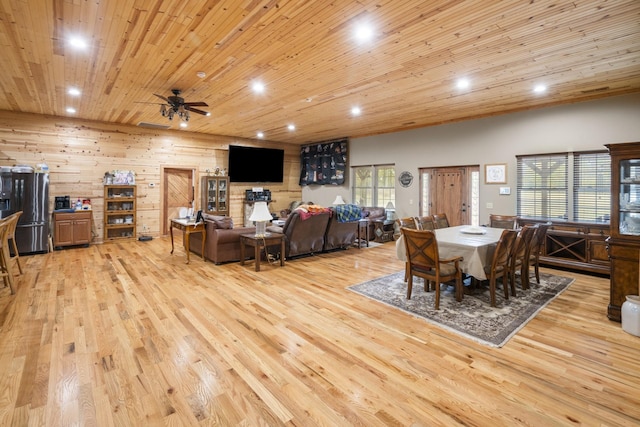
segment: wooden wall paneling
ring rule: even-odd
[[[298,184],[299,172],[299,146],[214,135],[197,134],[184,131],[148,129],[135,126],[114,124],[77,119],[1,111],[0,116],[0,165],[28,164],[47,163],[50,171],[50,207],[52,211],[54,196],[69,195],[73,200],[87,198],[92,199],[94,243],[102,242],[103,230],[103,178],[105,172],[116,169],[135,170],[138,193],[138,234],[143,233],[142,226],[147,225],[146,233],[158,237],[161,233],[161,170],[163,166],[187,165],[196,169],[196,199],[199,199],[199,178],[216,167],[227,168],[227,145],[234,144],[285,149],[285,183],[265,186],[270,189],[276,202],[271,207],[276,214],[292,200],[301,200],[301,188]],[[252,184],[230,183],[230,215],[236,224],[243,224],[242,202],[245,189],[251,188]]]

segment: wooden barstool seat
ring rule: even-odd
[[[11,241],[12,246],[17,265],[21,275],[23,273],[23,269],[21,265],[19,252],[18,251],[15,235],[16,229],[19,219],[23,212],[24,211],[19,211],[6,218],[10,223],[9,228],[7,234],[7,239]]]
[[[3,279],[5,286],[9,286],[11,293],[14,293],[13,275],[10,264],[10,255],[8,239],[8,233],[10,225],[10,221],[7,219],[0,220],[0,275]]]

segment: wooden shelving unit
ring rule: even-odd
[[[136,185],[104,185],[104,241],[110,241],[120,239],[127,239],[134,238],[136,234]]]

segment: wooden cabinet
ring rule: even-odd
[[[57,249],[67,246],[84,245],[89,245],[91,241],[91,229],[92,211],[78,211],[74,212],[53,212],[53,246]]]
[[[601,274],[610,274],[610,263],[607,251],[607,239],[610,233],[610,225],[606,223],[571,222],[562,220],[548,221],[544,219],[518,218],[518,225],[522,226],[550,222],[551,224],[548,229],[545,240],[542,244],[540,258],[540,262],[547,265]]]
[[[228,215],[228,194],[229,182],[228,177],[208,176],[202,178],[202,185],[201,189],[202,195],[201,204],[203,212],[214,215]]]
[[[136,237],[136,185],[104,185],[104,240],[106,241]]]
[[[610,291],[610,300],[608,308],[608,316],[610,320],[621,321],[621,306],[626,299],[626,295],[638,295],[640,291],[639,279],[640,259],[640,142],[607,145],[611,156],[611,236],[608,240],[609,255],[611,262]]]

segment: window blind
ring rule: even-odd
[[[552,219],[568,219],[568,153],[525,156],[517,156],[517,212],[518,216],[540,217]]]
[[[573,195],[573,219],[583,221],[597,221],[608,222],[610,218],[611,202],[611,160],[608,151],[599,151],[597,152],[582,152],[574,154],[574,176],[573,180],[574,184]]]

